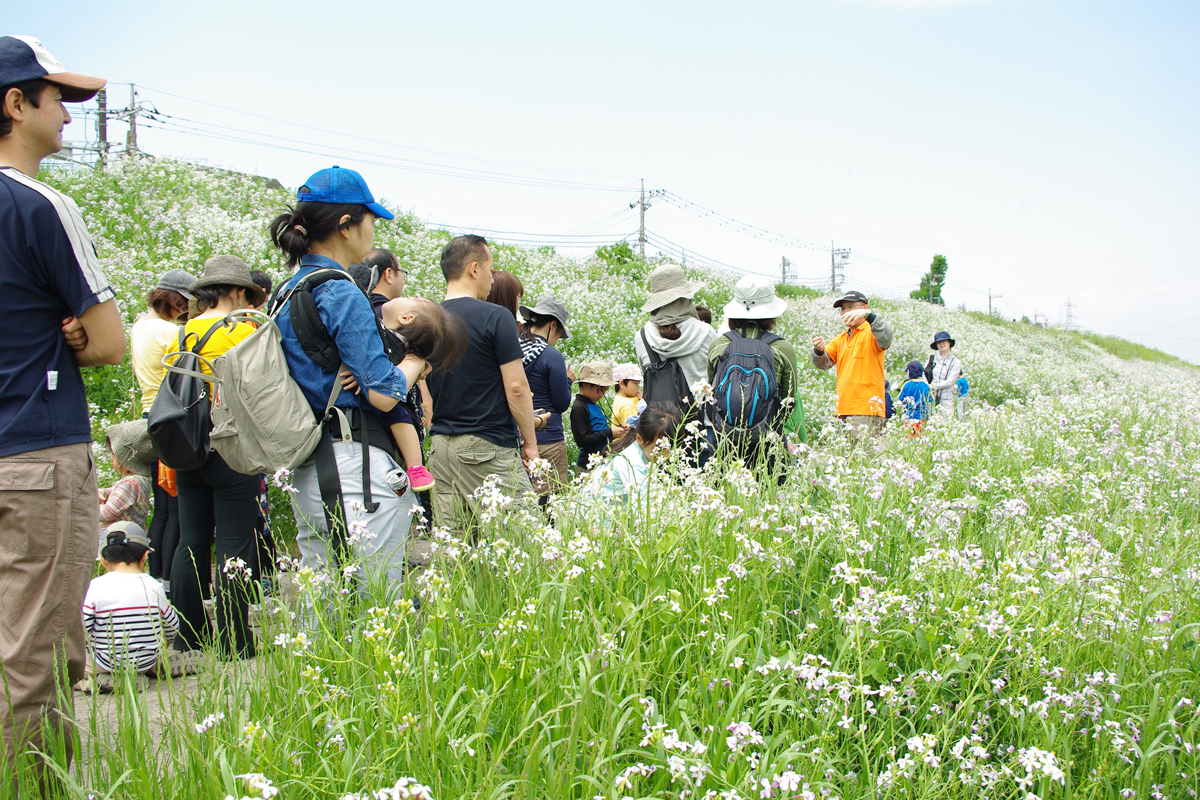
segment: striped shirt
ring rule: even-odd
[[[135,671],[145,672],[156,666],[161,648],[166,646],[168,639],[178,633],[179,623],[175,609],[170,605],[159,583],[147,574],[110,572],[92,580],[87,592],[82,610],[84,626],[89,640],[93,659],[101,670],[112,672],[131,660]]]

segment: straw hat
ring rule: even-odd
[[[772,282],[763,276],[748,275],[739,280],[735,286],[733,300],[724,307],[724,315],[726,319],[743,319],[748,320],[775,319],[788,308],[785,300],[776,296]]]
[[[111,451],[122,467],[137,475],[150,476],[153,464],[158,458],[150,439],[146,421],[141,419],[111,425],[107,430]]]
[[[248,267],[241,259],[231,255],[219,255],[209,258],[204,265],[204,275],[191,285],[190,290],[194,293],[196,289],[212,286],[227,285],[245,289],[248,295],[248,300],[252,305],[259,306],[265,299],[265,292],[252,281]]]
[[[676,300],[683,298],[692,299],[698,290],[704,287],[705,283],[686,280],[682,267],[672,264],[665,264],[652,271],[649,277],[651,296],[641,308],[643,312],[650,313]]]
[[[608,364],[603,362],[591,362],[581,366],[578,374],[577,383],[590,383],[598,386],[609,387],[614,384],[612,367]]]

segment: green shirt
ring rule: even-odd
[[[785,419],[783,429],[785,434],[796,433],[801,441],[806,441],[806,428],[802,401],[798,394],[797,376],[797,358],[793,345],[785,339],[781,338],[769,344],[774,354],[776,376],[781,398],[795,398],[795,404],[790,415]],[[713,381],[717,363],[730,341],[726,336],[718,336],[710,347],[707,360],[707,370],[709,382]],[[742,332],[745,338],[761,338],[763,331],[756,325],[748,324]]]

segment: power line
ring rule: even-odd
[[[594,173],[548,168],[484,159],[425,149],[362,136],[334,131],[292,121],[285,120],[192,98],[138,84],[144,90],[252,117],[305,129],[382,145],[447,157],[511,167],[564,174],[571,174],[631,181],[636,179],[631,176],[617,176]]]
[[[667,190],[660,190],[663,199],[675,206],[704,220],[738,233],[762,240],[789,245],[803,249],[823,251],[828,249],[823,242],[780,233],[743,222],[729,216],[687,200]]]

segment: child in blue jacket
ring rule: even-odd
[[[932,395],[929,385],[926,381],[922,365],[917,361],[911,361],[907,366],[908,379],[902,388],[899,399],[905,421],[915,435],[921,432],[924,422],[930,415],[933,404]]]

